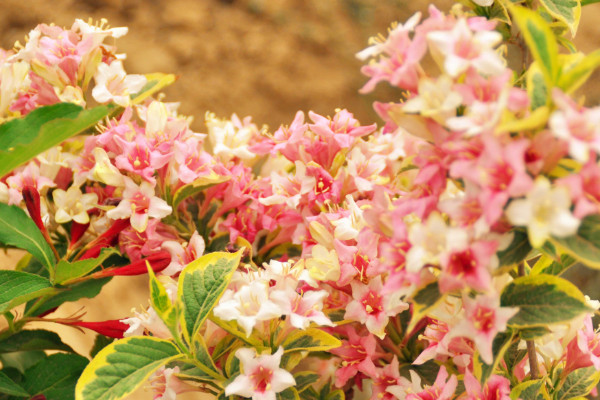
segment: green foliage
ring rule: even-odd
[[[121,399],[136,390],[154,372],[161,366],[182,357],[175,345],[168,341],[152,337],[130,337],[113,342],[100,351],[85,369],[81,375],[76,387],[76,400],[104,400]]]
[[[63,343],[59,335],[54,332],[43,330],[22,330],[0,340],[0,354],[5,353],[9,353],[21,351],[48,350],[56,350],[69,352],[73,352],[73,349],[69,346]]]
[[[25,372],[23,384],[24,389],[33,396],[43,394],[47,400],[75,400],[75,386],[79,376],[89,362],[86,358],[75,354],[53,354],[43,359]]]
[[[539,379],[535,380],[531,380],[523,382],[514,387],[511,391],[510,396],[511,400],[521,399],[522,400],[536,400],[545,398],[539,393],[543,390],[545,391],[544,383],[544,379]]]
[[[497,255],[499,259],[500,266],[510,266],[519,263],[525,259],[532,249],[531,245],[529,243],[528,236],[526,232],[522,230],[513,230],[513,238],[509,246],[504,250],[498,252]]]
[[[555,400],[565,400],[587,395],[598,383],[600,376],[600,372],[592,366],[585,368],[581,368],[571,372],[567,376],[562,385],[555,395]]]
[[[47,279],[39,276],[20,271],[4,270],[0,270],[0,313],[4,313],[16,306],[26,302],[34,298],[43,296],[51,293],[55,290]]]
[[[498,333],[492,343],[493,362],[491,365],[484,362],[479,355],[474,361],[474,375],[480,379],[482,386],[493,373],[500,362],[503,358],[505,353],[510,346],[512,342],[514,335],[510,330]]]
[[[65,260],[61,260],[56,266],[56,270],[54,278],[54,284],[66,284],[72,280],[86,275],[106,261],[106,259],[115,254],[119,254],[115,248],[104,248],[97,258],[92,258],[73,262],[69,262]]]
[[[576,234],[565,238],[552,238],[553,243],[576,259],[588,266],[596,269],[600,269],[600,215],[592,215],[583,219],[579,228]]]
[[[282,343],[282,345],[286,353],[297,351],[327,351],[341,346],[341,342],[333,336],[319,329],[313,328],[309,328],[305,330],[295,330],[286,337]]]
[[[13,246],[26,250],[39,260],[50,272],[53,268],[55,259],[52,250],[33,221],[21,208],[0,203],[0,242],[6,245]]]
[[[92,298],[98,295],[105,284],[109,282],[112,278],[108,277],[109,278],[96,279],[92,279],[68,286],[68,287],[60,289],[57,294],[53,295],[46,300],[42,305],[37,308],[36,313],[38,315],[57,307],[66,302],[72,302],[84,298]],[[31,302],[26,309],[29,310]]]
[[[18,384],[11,379],[4,373],[0,370],[0,393],[6,394],[18,397],[30,397],[29,393]]]
[[[428,312],[441,302],[444,296],[439,292],[439,285],[437,281],[434,281],[417,290],[413,297],[413,312],[410,324],[406,330],[410,332],[422,318],[424,318]]]
[[[517,278],[506,286],[501,295],[501,307],[519,307],[518,313],[508,321],[509,325],[519,327],[541,326],[563,322],[567,322],[584,313],[592,311],[586,303],[584,296],[573,284],[562,278],[550,275],[541,274]]]
[[[242,252],[233,253],[215,252],[203,256],[189,264],[182,272],[179,278],[178,289],[179,302],[183,308],[181,323],[187,338],[193,338],[196,334],[224,292],[230,280],[233,273],[238,267]]]
[[[519,28],[533,56],[534,60],[538,63],[546,81],[547,87],[553,87],[557,80],[559,74],[558,51],[558,46],[554,34],[550,28],[548,23],[536,12],[520,6],[510,5],[509,9],[513,17],[513,20]]]
[[[104,105],[86,110],[77,105],[68,103],[61,103],[38,108],[23,118],[10,121],[0,125],[0,158],[2,162],[0,166],[0,176],[4,176],[18,166],[30,160],[39,154],[57,145],[71,137],[91,129],[101,120],[119,108],[113,105]]]
[[[541,3],[545,10],[555,18],[564,23],[568,26],[571,32],[572,36],[575,36],[581,15],[581,5],[579,0],[540,0]]]

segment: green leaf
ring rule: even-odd
[[[485,363],[479,356],[474,362],[474,375],[479,378],[480,381],[483,385],[493,373],[499,363],[503,358],[505,353],[510,346],[513,338],[513,331],[507,331],[505,332],[501,332],[497,334],[492,343],[492,347],[493,361],[491,365]]]
[[[441,302],[444,297],[440,292],[438,282],[434,281],[417,290],[413,298],[413,311],[411,321],[407,329],[407,332],[411,332],[419,321],[426,316],[427,312],[428,312]]]
[[[564,253],[559,256],[559,260],[555,260],[547,255],[542,255],[538,260],[533,267],[531,271],[531,275],[544,274],[553,275],[558,276],[577,263],[576,259],[568,254]]]
[[[193,340],[193,352],[196,359],[202,366],[218,374],[220,374],[219,370],[214,363],[212,358],[209,352],[206,344],[202,335],[196,335]],[[208,373],[210,371],[205,371]]]
[[[545,336],[551,332],[550,328],[543,326],[537,326],[533,327],[530,327],[518,330],[519,337],[524,340],[533,340]]]
[[[34,298],[49,294],[55,290],[47,279],[42,277],[24,272],[8,270],[0,270],[0,313],[4,313],[16,306],[26,302]]]
[[[319,374],[307,371],[297,373],[293,375],[296,382],[296,390],[300,393],[307,389],[310,385],[316,382],[321,378]]]
[[[580,396],[586,396],[597,384],[600,378],[600,372],[595,369],[592,365],[591,367],[581,368],[571,372],[568,374],[564,383],[560,388],[558,392],[555,396],[555,400],[565,400],[574,398]]]
[[[326,398],[326,400],[345,400],[345,395],[341,388],[330,393]]]
[[[568,65],[564,65],[561,74],[558,85],[564,92],[571,94],[587,81],[596,68],[600,67],[600,50],[596,50],[591,53],[586,55],[580,59],[578,61]]]
[[[105,347],[109,345],[111,343],[115,341],[115,339],[113,338],[108,337],[101,334],[97,334],[93,345],[91,350],[90,351],[90,357],[93,358]]]
[[[18,384],[11,380],[7,375],[0,371],[0,393],[8,394],[9,395],[19,397],[30,397],[30,394],[26,391]]]
[[[131,96],[133,104],[140,104],[146,99],[159,91],[165,87],[170,85],[176,81],[177,77],[173,74],[155,73],[145,74],[147,81],[146,85],[137,93]]]
[[[519,399],[524,400],[537,400],[543,385],[545,379],[539,379],[535,380],[531,380],[520,383],[511,390],[510,397],[511,400],[515,400]]]
[[[134,391],[147,380],[149,376],[161,366],[182,357],[176,346],[169,341],[152,337],[130,337],[113,342],[100,351],[82,373],[76,387],[76,400],[111,400],[122,399]]]
[[[299,394],[295,387],[290,387],[281,392],[276,394],[276,396],[277,400],[300,400]]]
[[[23,351],[44,350],[56,350],[70,352],[74,352],[71,347],[63,343],[59,335],[54,332],[43,330],[22,330],[4,339],[0,340],[0,353],[7,353]]]
[[[540,0],[541,3],[548,13],[549,13],[555,18],[565,23],[570,29],[572,36],[575,36],[581,15],[581,5],[579,0]]]
[[[182,324],[184,331],[188,338],[194,337],[226,289],[233,273],[237,268],[241,259],[242,251],[235,253],[215,252],[203,256],[189,264],[180,274],[178,286],[178,302],[183,305]]]
[[[47,357],[44,351],[38,350],[32,351],[23,351],[0,354],[0,362],[2,363],[3,369],[9,368],[13,368],[23,373],[30,367],[34,365],[43,359]]]
[[[149,264],[147,264],[148,269],[150,290],[150,298],[151,304],[157,314],[165,324],[165,325],[170,331],[174,337],[177,336],[177,309],[172,303],[166,290],[160,281],[156,277],[154,272]]]
[[[203,191],[211,187],[227,181],[231,178],[227,176],[220,176],[213,172],[213,173],[208,176],[200,178],[189,184],[183,186],[176,190],[173,196],[172,205],[173,209],[176,210],[180,203],[187,198]]]
[[[341,346],[341,341],[328,333],[316,328],[309,328],[305,330],[295,330],[286,337],[282,343],[285,353],[297,351],[327,351]]]
[[[43,263],[43,264],[49,271],[54,267],[54,255],[50,247],[33,221],[23,210],[16,206],[10,206],[6,204],[0,203],[0,243],[20,248],[26,250]],[[1,165],[5,162],[0,154]]]
[[[23,387],[33,396],[43,394],[47,400],[74,400],[75,396],[75,385],[81,373],[89,362],[86,358],[75,354],[54,354],[45,358],[25,372]]]
[[[18,166],[30,160],[39,154],[59,144],[69,138],[92,128],[101,120],[117,109],[115,105],[104,105],[86,110],[74,104],[66,103],[60,103],[39,108],[28,114],[23,118],[10,121],[0,126],[0,158],[2,162],[0,166],[0,176],[4,176]]]
[[[519,307],[518,313],[508,321],[508,325],[520,327],[538,326],[568,321],[584,313],[594,311],[587,305],[583,294],[570,282],[562,278],[550,275],[540,274],[540,275],[520,277],[509,283],[504,289],[501,296],[501,307]]]
[[[550,94],[547,87],[542,70],[537,62],[533,62],[529,68],[526,75],[527,89],[528,96],[531,100],[531,107],[533,111],[540,107],[547,105]]]
[[[57,307],[66,302],[72,302],[84,298],[92,298],[98,295],[105,284],[113,278],[109,277],[107,278],[86,280],[86,281],[75,284],[63,289],[57,294],[48,299],[45,303],[36,310],[36,316]]]
[[[600,215],[592,215],[584,218],[576,234],[566,238],[552,238],[551,241],[563,250],[586,265],[596,269],[600,269]]]
[[[513,238],[509,246],[504,250],[497,253],[498,259],[499,257],[500,266],[508,266],[517,264],[524,260],[532,249],[532,248],[529,242],[527,233],[522,230],[513,230]]]
[[[538,62],[546,80],[547,87],[553,87],[557,80],[559,71],[558,54],[558,46],[554,35],[549,25],[539,14],[532,10],[522,7],[513,5],[509,5],[509,10],[513,16],[513,20],[519,28],[533,56],[534,60]]]
[[[87,259],[73,262],[69,262],[65,260],[61,260],[56,266],[56,270],[54,278],[54,284],[64,284],[72,280],[86,275],[104,262],[105,262],[107,258],[115,254],[119,254],[115,248],[106,248],[101,250],[100,255],[96,258]]]

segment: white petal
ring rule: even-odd
[[[233,380],[225,389],[225,395],[227,396],[234,395],[238,395],[244,397],[251,397],[254,393],[252,381],[248,376],[244,375],[240,375]]]

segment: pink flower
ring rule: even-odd
[[[240,360],[242,373],[233,380],[230,384],[225,387],[225,396],[236,395],[257,400],[276,400],[276,394],[296,384],[294,377],[287,371],[279,367],[283,353],[283,348],[281,347],[273,355],[263,355],[257,356],[256,350],[252,348],[241,348],[236,351],[235,356]]]
[[[163,366],[157,371],[154,374],[149,380],[151,384],[154,395],[153,400],[176,400],[177,394],[179,394],[196,390],[193,386],[189,385],[175,376],[175,374],[179,373],[179,367],[167,368]]]
[[[458,383],[457,375],[453,375],[448,379],[449,375],[445,367],[441,366],[434,384],[430,386],[421,387],[421,379],[419,375],[410,369],[411,380],[410,381],[402,377],[400,385],[390,386],[387,391],[393,394],[399,399],[404,400],[448,400],[452,399]]]
[[[567,142],[569,146],[569,155],[579,162],[586,163],[590,157],[590,151],[600,154],[600,107],[589,109],[578,105],[570,98],[558,89],[554,89],[552,93],[554,102],[559,108],[550,116],[549,123],[550,129],[555,136]]]
[[[600,333],[594,330],[591,316],[589,315],[585,318],[583,328],[577,332],[577,336],[571,340],[567,346],[566,353],[566,364],[564,372],[565,375],[577,369],[593,366],[600,371]]]
[[[147,227],[149,218],[164,218],[172,212],[172,208],[163,200],[155,196],[154,188],[150,183],[143,181],[140,186],[136,185],[130,178],[124,177],[125,188],[122,200],[116,208],[107,211],[106,216],[112,219],[122,219],[129,218],[131,222],[131,226],[139,232],[143,232]]]
[[[432,48],[444,57],[443,63],[444,69],[451,77],[457,77],[470,68],[474,68],[480,73],[484,75],[497,75],[502,73],[505,69],[504,61],[498,53],[493,48],[501,42],[502,38],[501,34],[493,30],[483,30],[474,32],[469,26],[466,19],[460,19],[451,30],[442,30],[429,32],[427,37]]]
[[[40,174],[40,170],[38,165],[32,162],[31,162],[22,170],[7,178],[6,183],[8,191],[8,205],[18,205],[23,200],[22,191],[27,186],[35,188],[41,195],[45,194],[47,189],[56,186],[54,182]]]
[[[497,242],[489,241],[480,241],[471,243],[468,247],[451,251],[441,257],[441,262],[442,272],[439,277],[439,281],[440,291],[445,293],[466,287],[470,287],[477,290],[483,291],[489,288],[491,283],[491,272],[498,263],[495,255],[498,247]]]
[[[370,400],[392,400],[396,397],[386,390],[387,388],[392,386],[399,385],[401,381],[399,370],[400,370],[398,359],[395,355],[392,362],[386,365],[382,368],[377,368],[377,373],[375,377],[373,377],[372,394]]]
[[[197,139],[193,138],[186,141],[175,141],[175,155],[174,157],[177,162],[178,166],[176,170],[176,177],[185,184],[189,184],[202,176],[214,174],[211,167],[217,164],[211,155],[201,149],[201,142]]]
[[[290,324],[294,327],[300,329],[307,329],[312,322],[319,326],[334,326],[330,319],[323,313],[323,302],[330,294],[324,290],[315,291],[311,290],[300,294],[293,290],[288,288],[287,290],[277,290],[271,293],[270,297],[272,301],[280,307],[284,315],[288,315],[290,319]]]
[[[398,294],[390,293],[382,294],[383,285],[380,275],[369,281],[368,285],[354,281],[351,282],[353,298],[354,300],[348,304],[344,318],[349,320],[358,321],[366,325],[367,329],[372,333],[381,338],[385,337],[385,328],[389,321],[389,316],[394,316],[404,310],[408,309],[408,304],[400,300]]]
[[[157,182],[153,176],[156,170],[162,167],[169,162],[172,154],[162,154],[156,150],[152,150],[146,138],[141,135],[137,135],[133,142],[125,140],[118,136],[115,136],[115,140],[120,144],[122,151],[115,157],[115,165],[119,168],[137,174],[149,182],[153,183]]]
[[[471,372],[467,369],[464,376],[464,383],[467,395],[464,400],[510,400],[510,393],[511,389],[510,382],[507,378],[497,375],[490,376],[482,389],[480,382],[475,378]]]
[[[590,160],[584,165],[578,173],[574,173],[558,180],[556,184],[566,186],[569,190],[572,200],[575,205],[574,216],[579,219],[583,218],[588,215],[600,213],[600,168],[594,160]]]
[[[188,244],[183,245],[176,241],[166,241],[162,244],[162,248],[168,251],[171,255],[171,262],[167,268],[161,272],[163,275],[172,276],[178,274],[187,265],[198,258],[203,255],[205,248],[205,243],[203,238],[195,230]]]
[[[348,340],[343,340],[341,347],[331,350],[331,352],[342,359],[341,366],[335,373],[335,385],[338,387],[343,387],[347,381],[360,372],[370,377],[377,376],[377,371],[375,367],[374,360],[378,357],[376,354],[376,347],[377,343],[375,337],[370,333],[366,336],[359,336],[353,328],[349,327],[346,331],[348,335]]]
[[[451,330],[450,337],[462,337],[472,339],[480,353],[482,360],[488,364],[492,364],[493,360],[492,347],[493,340],[497,333],[505,331],[507,327],[507,322],[511,318],[518,312],[518,308],[510,307],[500,307],[500,302],[498,297],[493,295],[479,295],[474,299],[467,296],[463,296],[463,306],[465,310],[465,317]]]

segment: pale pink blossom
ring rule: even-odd
[[[274,354],[270,355],[265,354],[258,356],[255,349],[251,348],[241,348],[236,351],[235,355],[240,361],[242,373],[225,387],[225,396],[237,395],[255,400],[276,400],[276,394],[296,384],[294,377],[284,369],[280,368],[280,364],[284,349],[280,347]]]
[[[194,231],[188,243],[184,243],[183,245],[177,241],[166,241],[162,243],[162,249],[167,250],[172,256],[171,262],[167,268],[161,272],[163,275],[172,276],[177,274],[182,271],[184,267],[201,256],[202,256],[205,250],[205,243],[203,238],[199,235],[197,231]]]
[[[167,164],[171,158],[171,154],[162,154],[158,151],[151,148],[146,138],[141,135],[137,135],[133,141],[123,140],[120,136],[115,136],[116,142],[120,145],[121,149],[115,159],[115,166],[121,169],[134,173],[139,176],[152,183],[156,182],[154,175],[155,171]]]
[[[123,192],[123,197],[118,206],[106,212],[107,217],[114,219],[122,219],[129,218],[131,222],[131,226],[140,232],[144,231],[147,227],[149,218],[154,218],[161,219],[172,213],[172,208],[162,199],[155,195],[154,186],[148,182],[144,181],[139,186],[128,177],[124,177],[125,188]]]
[[[498,32],[493,30],[487,30],[473,31],[469,26],[467,20],[461,18],[456,23],[452,29],[448,31],[444,30],[429,32],[427,38],[432,48],[444,58],[442,62],[445,72],[452,77],[457,77],[472,67],[480,73],[484,75],[498,75],[505,71],[505,62],[497,51],[493,48],[500,43],[502,39],[502,35]]]
[[[101,63],[98,67],[95,77],[96,86],[93,88],[92,93],[93,98],[100,103],[105,103],[112,101],[123,107],[129,106],[131,103],[130,95],[139,92],[146,83],[147,79],[142,75],[127,75],[120,60],[114,60],[109,65],[105,63]]]
[[[287,290],[277,290],[270,294],[270,299],[279,306],[284,315],[289,316],[291,325],[296,328],[301,329],[305,329],[309,327],[311,322],[315,323],[318,326],[334,326],[330,319],[323,313],[323,302],[330,294],[324,290],[312,290],[301,293],[298,293],[294,290],[289,289]]]
[[[471,372],[467,369],[464,376],[464,383],[467,395],[464,400],[510,400],[511,385],[508,379],[499,375],[493,375],[488,378],[483,388],[480,382],[475,378]]]
[[[456,375],[449,376],[445,367],[441,366],[435,381],[433,385],[421,387],[421,378],[415,371],[410,370],[411,379],[400,378],[401,383],[387,388],[387,390],[401,400],[451,400],[453,397],[458,384],[458,380]]]
[[[463,296],[463,306],[465,310],[465,318],[460,320],[458,324],[451,329],[450,337],[464,337],[472,340],[478,350],[483,361],[488,364],[493,364],[492,343],[497,334],[506,330],[508,321],[518,312],[518,308],[510,307],[500,307],[500,301],[497,295],[492,294],[490,295],[479,295],[474,299],[467,296]]]

